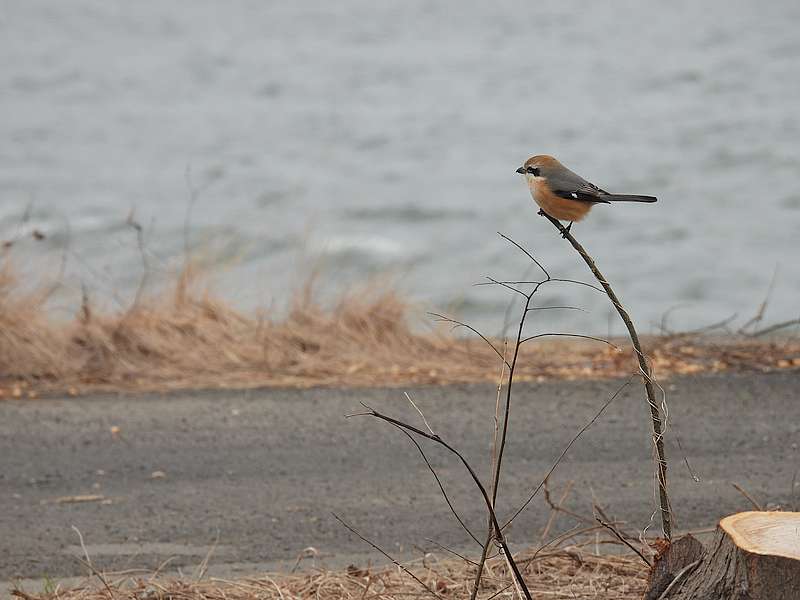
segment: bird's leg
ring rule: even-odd
[[[569,233],[571,228],[573,224],[573,221],[570,221],[569,225],[565,227],[561,224],[559,220],[559,225],[561,226],[562,230],[562,238],[566,239],[566,234]],[[540,216],[550,216],[544,210],[540,208],[538,212],[539,217]]]

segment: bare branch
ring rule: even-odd
[[[438,475],[430,462],[421,446],[406,430],[399,426],[395,425],[399,430],[407,436],[416,447],[434,478],[447,504],[455,518],[461,526],[466,532],[478,545],[483,545],[465,523],[454,507]],[[436,436],[436,434],[431,435]]]
[[[630,385],[636,375],[632,375],[603,405],[597,413],[592,418],[568,443],[545,476],[532,492],[526,500],[503,525],[504,529],[529,505],[548,480],[555,470],[574,444],[600,417],[603,413],[625,388]]]
[[[800,318],[794,319],[775,324],[771,326],[761,329],[751,333],[747,334],[750,337],[759,337],[791,326],[800,325]]]
[[[485,599],[486,600],[492,600],[509,589],[513,587],[514,587],[514,583],[511,583],[498,590],[494,593]]]
[[[477,287],[481,286],[502,285],[533,285],[540,286],[546,283],[569,283],[590,288],[601,293],[605,294],[604,290],[599,287],[589,283],[577,280],[557,278],[552,278],[538,281],[534,280],[492,280],[488,282],[478,282],[473,285]]]
[[[687,456],[681,445],[680,437],[676,434],[676,439],[679,449],[683,456],[684,462],[691,477],[695,483],[699,483],[701,480],[699,476],[695,473],[690,464]]]
[[[692,305],[689,303],[681,303],[671,306],[662,313],[660,324],[658,327],[661,332],[665,335],[673,335],[674,332],[667,325],[669,316],[675,311],[685,307],[689,307]]]
[[[772,292],[774,288],[778,270],[778,266],[776,263],[766,294],[755,315],[739,328],[738,333],[747,335],[747,329],[751,326],[761,322],[762,321],[771,297]]]
[[[541,547],[548,535],[550,530],[554,523],[558,514],[560,511],[573,486],[574,482],[569,480],[555,508],[551,509],[549,517],[547,522],[541,533],[539,545]]]
[[[588,311],[584,309],[579,307],[569,306],[543,306],[541,307],[531,307],[527,310],[531,311],[550,310],[556,309],[573,310],[588,313]]]
[[[757,511],[763,511],[764,509],[762,505],[751,495],[741,486],[735,482],[731,482],[731,486],[735,489],[745,498],[750,502]]]
[[[586,287],[590,288],[597,291],[601,293],[605,293],[604,290],[599,287],[589,283],[577,280],[560,278],[554,278],[550,280],[550,282],[561,283],[569,283]]]
[[[637,554],[648,567],[652,566],[651,562],[647,559],[641,551],[635,547],[618,531],[614,525],[605,521],[598,517],[594,519],[602,526],[612,532],[615,537],[632,551]]]
[[[404,395],[409,402],[419,414],[426,427],[431,435],[436,435],[430,426],[424,414],[414,402],[408,393],[409,392],[404,392]]]
[[[518,325],[512,360],[510,364],[502,357],[509,370],[505,398],[503,424],[499,447],[493,457],[494,463],[494,469],[492,478],[489,527],[476,574],[470,600],[475,600],[479,589],[484,567],[490,544],[494,536],[502,537],[502,529],[497,528],[497,523],[493,511],[499,488],[502,461],[507,437],[515,370],[521,346],[521,341],[525,323],[533,296],[538,290],[541,284],[537,284],[526,298]],[[550,275],[545,271],[548,280]],[[516,245],[521,248],[516,242],[511,242]]]
[[[663,317],[662,318],[662,323],[659,328],[663,334],[671,337],[678,338],[705,333],[719,329],[727,328],[728,325],[737,318],[738,313],[733,313],[733,314],[717,322],[694,329],[683,331],[674,332],[665,327]]]
[[[520,295],[525,298],[528,298],[528,294],[518,289],[507,283],[498,281],[492,278],[493,277],[486,276],[486,279],[493,284],[503,287]],[[475,284],[476,286],[481,284]]]
[[[78,557],[75,557],[78,561],[85,565],[101,582],[109,593],[111,599],[115,596],[105,577],[96,569],[92,563],[81,532],[76,526],[72,525],[72,529],[75,531],[79,538],[80,545],[84,553],[85,560]]]
[[[528,258],[536,264],[543,273],[548,280],[552,279],[549,273],[545,268],[531,253],[517,242],[509,237],[499,232],[497,232],[499,236],[509,242],[523,252]]]
[[[527,600],[532,600],[530,593],[518,568],[500,527],[493,507],[493,503],[486,489],[478,476],[470,464],[459,451],[437,435],[432,435],[413,426],[376,411],[362,402],[366,409],[372,410],[372,416],[442,445],[457,457],[465,468],[482,495],[491,519],[497,541],[499,542],[515,578]]]
[[[664,444],[664,426],[659,406],[656,400],[654,382],[652,370],[648,363],[632,320],[604,275],[600,272],[593,259],[584,248],[566,228],[556,219],[542,210],[538,213],[548,219],[579,254],[603,288],[610,301],[615,308],[626,327],[638,360],[640,371],[643,377],[645,390],[650,411],[652,427],[652,438],[656,455],[656,475],[658,483],[659,505],[664,536],[670,541],[672,535],[672,510],[670,506],[667,488],[667,462]]]
[[[433,596],[440,600],[445,600],[427,585],[407,568],[394,558],[370,540],[365,537],[335,513],[331,513],[333,517],[351,532],[380,553],[417,582],[428,592]]]
[[[566,337],[587,339],[604,343],[608,345],[616,350],[620,350],[620,348],[614,344],[602,338],[582,334],[562,333],[542,333],[527,337],[521,340],[520,343],[524,343],[538,338],[547,337]]]
[[[488,338],[475,328],[465,323],[449,317],[447,317],[438,313],[430,312],[428,314],[434,317],[439,321],[453,324],[456,327],[463,327],[479,336],[485,343],[489,345],[496,354],[505,362],[505,358]],[[511,366],[506,363],[507,366]]]
[[[448,547],[441,544],[430,538],[425,538],[426,541],[451,554],[459,558],[465,562],[474,566],[478,566],[476,562]]]
[[[135,218],[135,214],[132,208],[125,223],[129,227],[135,231],[136,239],[142,265],[142,275],[136,290],[133,301],[126,314],[130,314],[135,311],[138,307],[150,276],[150,268],[147,256],[144,239],[144,228]]]

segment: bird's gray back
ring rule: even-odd
[[[607,193],[596,186],[562,165],[559,167],[545,167],[541,168],[541,174],[546,178],[549,185],[553,191],[570,192],[580,192],[594,194],[600,194]]]

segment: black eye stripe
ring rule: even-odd
[[[539,176],[540,170],[537,168],[531,167],[527,167],[526,171],[529,173],[533,174],[535,176]]]

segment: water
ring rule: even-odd
[[[209,1],[3,0],[0,10],[0,239],[20,239],[11,252],[20,268],[56,274],[66,251],[66,276],[60,304],[68,314],[83,283],[96,296],[124,306],[140,280],[143,268],[134,230],[124,224],[130,213],[144,228],[144,249],[152,282],[177,268],[188,242],[195,257],[213,268],[216,292],[244,307],[281,305],[316,263],[331,290],[386,274],[423,309],[448,310],[494,333],[501,327],[509,293],[471,285],[486,276],[517,279],[528,269],[524,258],[495,234],[500,230],[529,247],[557,276],[588,278],[585,267],[536,211],[516,167],[531,154],[550,153],[606,190],[658,195],[658,204],[601,206],[575,228],[644,330],[653,330],[667,310],[673,327],[697,327],[739,312],[743,319],[754,312],[778,268],[767,318],[775,320],[799,316],[800,169],[800,2],[483,2],[431,3]],[[555,285],[545,304],[578,303],[590,312],[538,312],[542,327],[588,332],[622,332],[601,296]],[[183,234],[191,188],[195,196],[187,239]],[[27,237],[32,228],[47,234],[40,243]]]

